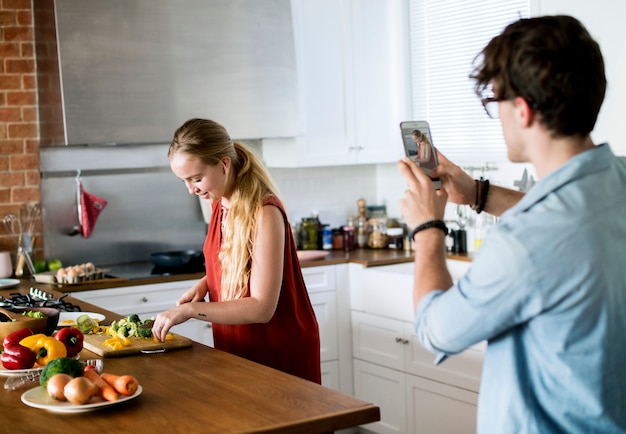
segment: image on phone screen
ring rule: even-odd
[[[407,121],[400,124],[405,154],[419,166],[422,168],[427,175],[438,165],[435,148],[432,143],[432,137],[430,131],[429,124],[425,121]],[[436,188],[440,188],[440,179],[432,179],[435,184]]]

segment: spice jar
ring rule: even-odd
[[[338,228],[332,230],[332,246],[333,250],[343,250],[344,246],[344,238],[342,229]]]
[[[402,250],[404,243],[404,232],[403,228],[399,227],[394,227],[392,228],[387,228],[387,246],[389,249]]]

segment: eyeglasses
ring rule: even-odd
[[[502,101],[511,101],[515,99],[511,97],[488,97],[480,100],[488,116],[492,119],[499,119],[499,110],[498,103]],[[537,110],[538,106],[537,103],[529,102],[530,107],[534,110]]]
[[[501,101],[507,100],[510,98],[503,98],[489,97],[487,98],[482,98],[481,102],[488,116],[492,119],[499,119],[499,109],[498,104]]]

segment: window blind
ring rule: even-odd
[[[410,0],[410,27],[412,103],[413,118],[430,122],[434,145],[456,163],[508,162],[506,148],[499,121],[488,118],[473,88],[473,83],[468,77],[472,70],[474,60],[489,40],[501,32],[505,26],[521,17],[528,17],[530,13],[529,0]]]

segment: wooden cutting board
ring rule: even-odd
[[[131,345],[120,349],[115,350],[102,344],[110,337],[104,334],[93,335],[95,334],[84,335],[84,348],[103,357],[116,357],[142,353],[142,351],[149,351],[168,350],[189,347],[192,345],[192,340],[181,335],[173,334],[174,339],[163,342],[156,341],[152,338],[140,338],[130,337]]]

